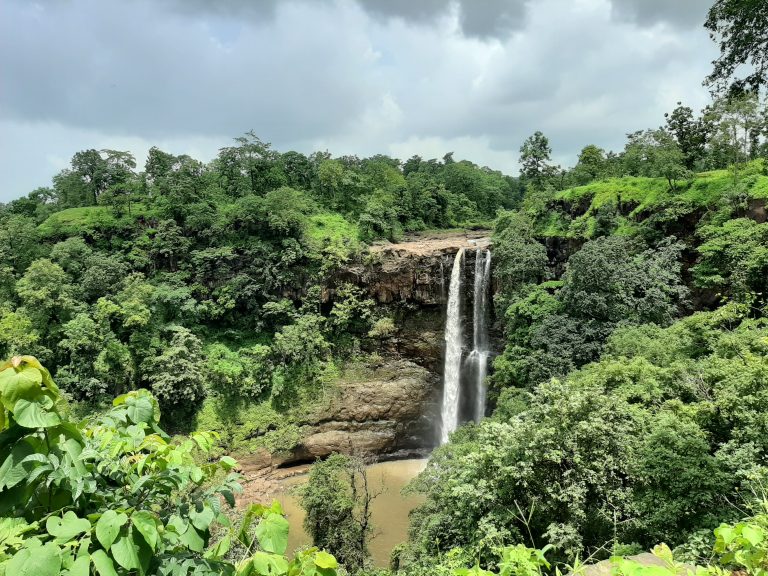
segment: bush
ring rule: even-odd
[[[3,441],[0,445],[0,573],[11,575],[34,574],[38,576],[105,574],[221,575],[240,576],[276,574],[335,574],[336,561],[331,555],[314,550],[303,553],[290,562],[283,555],[287,547],[288,525],[278,504],[268,507],[253,504],[248,510],[241,526],[235,530],[222,510],[222,502],[234,507],[234,493],[240,491],[233,458],[225,457],[200,465],[215,439],[214,433],[195,433],[191,437],[171,442],[158,426],[160,415],[158,403],[145,389],[117,397],[111,410],[84,423],[69,422],[57,408],[59,393],[47,370],[32,356],[16,357],[0,368],[0,425]],[[247,551],[237,566],[225,558],[234,540]],[[212,537],[214,528],[220,537],[214,544]]]

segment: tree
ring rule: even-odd
[[[577,163],[573,170],[573,176],[576,180],[577,184],[581,185],[598,179],[604,176],[606,171],[606,164],[605,151],[595,145],[588,145],[583,148],[579,155]]]
[[[643,250],[637,241],[619,236],[599,238],[588,242],[569,259],[562,290],[559,296],[568,314],[575,317],[613,323],[619,322],[668,324],[677,317],[680,304],[684,303],[687,293],[681,277],[682,271],[680,256],[683,248],[681,244],[669,241],[654,249]]]
[[[50,256],[53,261],[58,264],[69,274],[75,279],[78,279],[87,266],[86,262],[93,252],[90,246],[80,237],[70,237],[63,241],[57,243],[52,247]]]
[[[221,148],[217,161],[222,178],[222,186],[230,195],[239,196],[249,193],[263,194],[269,190],[276,188],[285,183],[285,176],[280,169],[278,163],[280,155],[271,148],[271,144],[261,140],[253,131],[249,131],[245,135],[235,138],[236,146]]]
[[[550,542],[569,558],[602,545],[612,537],[614,513],[622,520],[631,513],[627,473],[637,441],[638,418],[628,403],[617,397],[607,397],[600,385],[570,386],[565,382],[552,381],[541,385],[527,401],[527,410],[507,420],[484,420],[480,426],[460,430],[452,442],[434,452],[426,469],[414,482],[414,488],[427,495],[426,502],[412,513],[412,536],[416,554],[438,555],[455,547],[467,547],[483,564],[492,558],[497,546],[516,543],[539,545]]]
[[[738,183],[743,164],[758,157],[761,140],[766,142],[768,135],[768,101],[762,101],[758,94],[749,93],[738,96],[718,99],[706,110],[707,119],[712,125],[712,133],[709,144],[709,152],[716,166],[722,168],[730,168],[733,172],[734,180]]]
[[[704,83],[721,92],[727,89],[732,93],[739,93],[747,90],[756,91],[768,84],[768,5],[762,0],[717,0],[708,12],[705,27],[709,32],[712,39],[719,43],[720,55],[713,63],[713,70]],[[737,77],[742,66],[746,66],[749,71],[745,77]]]
[[[98,200],[99,204],[109,206],[118,218],[126,214],[131,215],[131,206],[140,195],[140,186],[138,182],[120,182],[110,186],[108,189],[101,193]]]
[[[28,313],[33,318],[38,329],[49,334],[59,325],[69,319],[77,307],[77,303],[74,297],[75,290],[69,277],[60,266],[47,259],[38,259],[33,262],[17,283],[17,292]]]
[[[550,164],[552,150],[546,137],[541,131],[536,131],[533,135],[526,139],[520,149],[520,157],[519,161],[521,166],[520,172],[521,178],[532,183],[534,186],[541,187],[545,179],[552,174],[553,168]]]
[[[165,152],[154,146],[149,149],[147,159],[145,162],[145,172],[150,181],[154,183],[158,181],[169,174],[177,163],[177,158],[172,154]]]
[[[110,254],[102,252],[96,252],[85,257],[82,263],[85,268],[82,272],[78,285],[82,298],[91,303],[101,297],[113,295],[119,288],[129,272],[129,268],[117,254]]]
[[[333,554],[350,573],[357,573],[371,562],[368,544],[372,535],[371,504],[377,495],[370,484],[365,463],[361,458],[334,453],[325,461],[316,463],[311,469],[308,482],[299,491],[300,502],[306,513],[304,524],[305,530],[311,535],[314,545],[326,549]]]
[[[8,266],[17,274],[22,273],[30,264],[34,260],[41,255],[41,238],[34,220],[25,216],[15,215],[9,215],[0,220],[0,262],[2,266]]]
[[[156,353],[148,358],[143,365],[144,377],[153,393],[164,408],[177,414],[188,414],[194,411],[195,406],[204,396],[203,382],[204,370],[204,362],[202,354],[202,342],[189,330],[180,326],[171,326],[165,330],[170,337]]]
[[[69,206],[96,205],[100,195],[113,185],[125,183],[134,176],[133,170],[137,166],[134,157],[128,152],[107,149],[99,151],[91,149],[75,153],[71,161],[71,170],[62,174],[62,180],[64,199]],[[67,178],[72,178],[74,182],[65,185]],[[78,190],[77,181],[83,186]]]
[[[710,128],[710,123],[703,118],[695,118],[692,109],[678,102],[676,108],[670,113],[665,113],[666,129],[674,138],[683,155],[683,163],[688,170],[694,170],[705,155]]]
[[[150,248],[149,254],[153,261],[156,268],[167,269],[171,271],[176,271],[179,260],[182,260],[187,253],[191,244],[190,240],[184,236],[183,231],[173,219],[164,220],[159,223]]]
[[[685,166],[685,158],[680,148],[671,135],[663,129],[642,131],[630,134],[623,156],[623,162],[628,173],[632,175],[654,177],[662,177],[667,180],[670,191],[675,191],[678,181],[689,178],[692,174]]]
[[[506,302],[527,285],[536,284],[544,280],[547,274],[548,259],[546,247],[534,238],[534,222],[521,212],[502,212],[498,217],[494,231],[493,242],[494,275],[500,282],[500,287]]]
[[[719,226],[713,225],[704,226],[698,231],[702,242],[698,248],[699,260],[693,270],[694,280],[698,286],[715,290],[727,297],[740,302],[751,303],[758,306],[762,304],[768,296],[768,230],[768,223],[759,224],[752,219],[740,218],[730,220]]]

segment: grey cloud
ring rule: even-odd
[[[0,126],[7,137],[0,140],[0,198],[7,199],[48,183],[74,152],[86,146],[131,149],[140,156],[152,143],[205,158],[249,128],[281,150],[329,149],[333,153],[373,154],[424,141],[433,150],[464,142],[471,160],[497,168],[513,169],[522,140],[539,128],[549,136],[560,162],[571,162],[586,143],[620,149],[627,131],[658,125],[677,99],[699,108],[707,92],[700,86],[716,50],[701,27],[680,25],[645,28],[649,23],[680,19],[656,0],[650,2],[547,0],[533,2],[490,0],[410,0],[282,0],[210,2],[199,0],[84,0],[46,1],[0,0]]]
[[[713,0],[611,0],[613,16],[618,20],[633,22],[643,26],[647,26],[662,23],[667,23],[682,27],[690,27],[703,26],[708,8],[711,6]]]
[[[397,19],[421,25],[431,25],[439,18],[449,14],[453,7],[458,10],[461,31],[466,36],[480,38],[503,38],[511,32],[523,28],[525,20],[525,5],[529,0],[352,0],[374,18],[382,20]],[[261,20],[274,17],[280,3],[279,0],[223,0],[215,2],[208,0],[161,0],[162,4],[183,13],[192,15],[201,13]],[[321,3],[327,6],[333,5],[333,0],[313,0],[315,4]],[[308,4],[311,0],[291,0]]]
[[[409,22],[428,22],[447,13],[454,5],[458,10],[461,30],[465,36],[481,38],[503,38],[511,32],[523,28],[525,21],[527,0],[422,0],[418,1],[408,0],[356,0],[360,5],[373,16],[388,18],[399,18]]]
[[[263,134],[280,134],[287,139],[320,137],[327,134],[364,109],[366,98],[377,89],[366,81],[368,40],[361,34],[347,33],[328,42],[327,31],[333,29],[334,15],[317,8],[302,7],[301,19],[276,20],[269,23],[240,22],[235,19],[180,19],[158,11],[151,2],[112,3],[93,0],[45,4],[40,8],[21,2],[9,3],[0,22],[0,68],[6,80],[0,93],[0,116],[29,121],[55,121],[78,127],[141,134],[148,138],[183,134],[234,135],[252,128]]]

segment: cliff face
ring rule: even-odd
[[[440,408],[440,383],[439,376],[412,362],[400,359],[382,359],[377,362],[348,366],[341,379],[318,405],[298,423],[301,427],[302,438],[298,445],[288,452],[272,454],[264,450],[241,459],[244,470],[251,471],[298,464],[324,458],[335,452],[349,454],[389,457],[422,455],[435,444]]]
[[[378,305],[377,315],[392,318],[395,330],[364,351],[372,358],[365,366],[349,366],[333,392],[299,423],[302,428],[302,440],[291,452],[277,455],[259,454],[249,459],[248,467],[284,466],[323,458],[335,452],[355,454],[374,454],[385,457],[419,455],[437,445],[439,435],[442,371],[444,345],[445,303],[451,271],[457,250],[465,248],[463,283],[467,300],[474,284],[475,256],[478,249],[485,250],[490,244],[487,231],[464,233],[444,233],[413,238],[401,243],[376,245],[361,259],[333,277],[325,288],[324,297],[327,304],[332,303],[337,287],[350,283],[362,288]],[[465,333],[471,340],[472,307],[468,300],[463,309]]]
[[[434,445],[434,433],[439,422],[439,377],[414,363],[404,360],[383,360],[376,365],[367,365],[364,370],[352,370],[343,377],[336,390],[306,420],[308,434],[294,455],[301,460],[322,458],[333,452],[387,454],[399,453],[410,454]]]
[[[454,255],[461,247],[467,251],[468,259],[474,262],[474,251],[478,248],[487,248],[490,243],[487,231],[471,231],[463,233],[446,232],[412,237],[406,241],[398,243],[382,243],[372,246],[363,260],[342,271],[333,279],[327,293],[327,298],[333,298],[334,286],[347,282],[363,287],[379,304],[408,303],[423,306],[438,306],[443,303]]]
[[[385,454],[434,447],[439,427],[444,345],[445,306],[451,273],[457,251],[464,248],[463,271],[464,302],[462,306],[463,322],[468,354],[472,331],[472,303],[476,254],[490,247],[488,231],[464,233],[443,233],[413,237],[404,242],[375,244],[364,258],[339,273],[329,284],[325,292],[327,300],[332,301],[336,287],[348,283],[359,286],[377,302],[379,315],[393,318],[395,329],[388,337],[378,340],[375,347],[366,351],[380,356],[382,365],[367,376],[347,378],[342,382],[338,395],[318,412],[323,416],[310,423],[313,432],[306,437],[300,450],[305,459],[321,457],[333,451],[363,451]]]

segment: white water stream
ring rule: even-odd
[[[446,348],[445,356],[443,397],[441,415],[441,444],[445,444],[448,440],[449,436],[456,428],[458,424],[459,401],[461,372],[462,340],[462,332],[460,312],[462,264],[464,249],[462,248],[457,252],[451,273],[446,314],[445,336]]]
[[[475,383],[474,400],[474,421],[479,422],[485,414],[487,390],[485,379],[487,375],[487,366],[489,354],[488,343],[487,312],[487,304],[489,289],[491,262],[491,254],[489,250],[485,250],[483,254],[478,249],[475,262],[473,314],[473,348],[467,360],[471,369],[470,373],[474,376]]]

